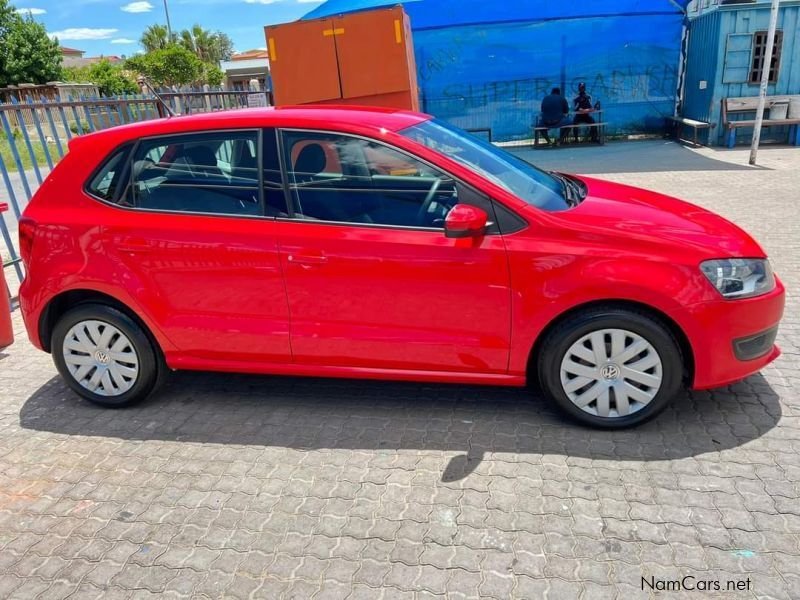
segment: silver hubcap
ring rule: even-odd
[[[93,320],[81,321],[71,328],[65,337],[63,345],[63,355],[67,368],[74,379],[89,391],[102,396],[118,396],[130,390],[137,382],[139,371],[139,363],[137,354],[131,342],[119,329],[105,322]]]
[[[563,389],[571,402],[584,411],[595,416],[615,418],[630,415],[644,408],[656,395],[660,389],[663,377],[661,359],[653,346],[638,334],[622,329],[604,329],[587,334],[575,342],[569,349],[562,360],[560,377]]]

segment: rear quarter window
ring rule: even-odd
[[[87,191],[94,196],[110,202],[115,202],[122,190],[120,186],[124,186],[126,181],[124,177],[128,162],[127,159],[131,149],[129,145],[114,152],[98,169],[92,177],[86,187]]]

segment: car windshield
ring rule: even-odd
[[[500,186],[524,201],[538,208],[549,211],[559,211],[568,209],[571,205],[565,194],[565,188],[562,180],[526,162],[498,147],[439,120],[433,119],[408,128],[398,132],[406,137],[424,145],[460,163]]]

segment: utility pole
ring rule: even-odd
[[[767,42],[762,64],[762,76],[760,86],[760,90],[750,154],[749,165],[756,165],[757,154],[760,142],[760,138],[768,88],[770,71],[772,66],[772,59],[780,0],[772,0],[770,19],[767,37]]]
[[[172,31],[170,21],[168,6],[168,0],[163,0],[166,18],[166,22],[168,31],[168,39],[171,44],[172,41]]]

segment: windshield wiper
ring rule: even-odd
[[[548,173],[563,184],[565,198],[571,206],[577,206],[585,198],[588,193],[588,189],[584,183],[571,177],[553,171]]]
[[[576,196],[576,189],[573,182],[561,174],[554,171],[550,171],[549,174],[555,179],[561,183],[563,190],[563,196],[569,206],[574,207],[578,205],[581,199],[579,192]]]

